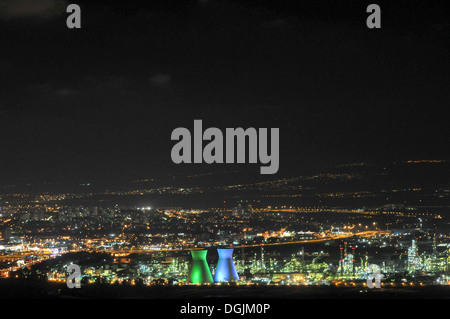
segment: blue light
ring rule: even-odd
[[[215,282],[222,282],[239,281],[239,277],[235,266],[233,260],[232,256],[233,252],[233,249],[218,249],[219,258],[216,269],[214,279]]]

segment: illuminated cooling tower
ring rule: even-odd
[[[219,259],[217,265],[217,269],[216,267],[214,282],[223,282],[238,281],[239,277],[235,266],[233,262],[232,253],[233,255],[233,249],[218,249]]]
[[[196,284],[213,283],[213,279],[208,265],[206,260],[207,250],[191,250],[192,262],[188,277],[186,282]]]

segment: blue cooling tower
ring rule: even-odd
[[[216,269],[214,279],[215,282],[224,282],[239,281],[239,277],[237,271],[233,262],[232,253],[233,255],[233,249],[218,249],[219,258]]]

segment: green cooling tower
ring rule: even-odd
[[[207,250],[191,250],[192,262],[191,266],[187,280],[188,283],[198,284],[213,283],[213,278],[206,260]]]

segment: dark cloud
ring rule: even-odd
[[[67,97],[72,96],[78,94],[78,91],[67,88],[61,88],[63,89],[59,89],[55,92],[56,94],[57,95],[61,97]]]
[[[169,84],[169,83],[171,80],[171,75],[169,74],[165,74],[157,73],[159,74],[155,74],[150,77],[150,83],[153,85],[161,86]]]
[[[65,0],[2,0],[0,3],[0,18],[6,19],[27,18],[50,18],[64,13],[67,6],[69,2]]]
[[[11,62],[7,61],[0,61],[0,71],[5,72],[9,72],[13,70],[13,66]]]
[[[75,31],[67,29],[64,22],[65,0],[0,1],[0,24],[6,27],[0,34],[0,69],[4,82],[0,87],[0,146],[8,156],[2,162],[14,166],[5,175],[41,176],[59,169],[61,176],[86,172],[86,176],[102,171],[107,175],[130,174],[131,169],[138,175],[154,170],[163,171],[170,165],[170,132],[177,127],[192,127],[193,119],[203,119],[205,127],[280,127],[281,169],[311,163],[324,159],[333,162],[345,156],[355,161],[371,156],[388,159],[409,156],[443,157],[449,134],[447,121],[440,111],[448,108],[449,92],[448,24],[434,20],[436,13],[425,15],[434,21],[422,22],[424,28],[404,30],[415,19],[403,18],[394,25],[388,12],[401,12],[385,8],[383,30],[368,30],[365,26],[365,6],[332,6],[293,1],[293,5],[279,8],[276,2],[257,1],[241,2],[233,1],[163,0],[119,2],[114,6],[106,6],[98,0],[78,0],[83,12],[83,28]],[[5,20],[19,17],[39,20],[39,25],[14,23]],[[401,32],[392,32],[387,28],[401,24]],[[62,13],[60,18],[46,19]],[[434,23],[435,29],[426,27]]]

